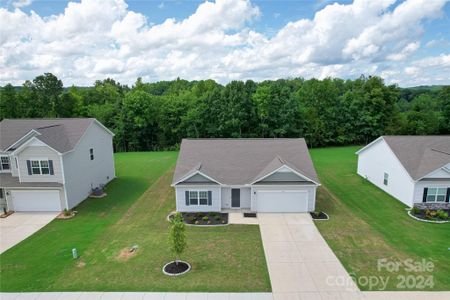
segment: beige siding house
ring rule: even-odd
[[[0,208],[12,211],[59,211],[72,208],[88,197],[93,188],[100,187],[106,184],[115,177],[112,140],[113,134],[98,121],[89,117],[76,119],[6,119],[0,122]]]
[[[236,210],[256,212],[306,212],[315,210],[316,189],[320,184],[304,139],[184,139],[181,145],[180,152],[172,184],[176,192],[176,205],[177,211],[186,212]]]

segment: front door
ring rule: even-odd
[[[234,208],[239,208],[240,206],[240,189],[232,189],[231,192],[231,207]]]

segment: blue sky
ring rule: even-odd
[[[132,84],[138,75],[149,81],[182,77],[189,79],[212,78],[222,82],[238,79],[262,80],[283,77],[328,77],[355,78],[361,74],[382,76],[388,82],[403,86],[427,84],[450,84],[450,2],[443,0],[391,0],[329,1],[325,0],[281,1],[220,0],[208,6],[202,1],[150,1],[100,0],[95,4],[92,0],[76,1],[59,1],[1,0],[1,20],[24,23],[24,32],[13,32],[21,26],[3,26],[0,32],[4,37],[0,46],[0,61],[5,61],[5,69],[0,78],[0,83],[12,82],[17,83],[45,71],[51,71],[63,78],[65,84],[89,84],[95,77],[110,76]],[[89,26],[77,23],[77,18],[95,24],[96,32],[92,34],[87,33]],[[41,36],[34,28],[42,26],[41,32],[56,30],[55,35]],[[31,49],[38,49],[24,58],[19,55]],[[88,38],[99,41],[94,47]],[[69,44],[74,49],[63,49]],[[343,27],[339,32],[334,27]],[[14,44],[14,54],[10,49]]]

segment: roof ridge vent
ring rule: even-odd
[[[442,153],[448,155],[450,155],[450,152],[446,152],[446,151],[433,148],[431,148],[431,150],[437,152]]]
[[[51,125],[39,127],[35,128],[37,129],[45,129],[55,127],[63,125],[61,124],[56,124],[55,125]]]
[[[286,162],[278,155],[276,155],[276,158],[281,162],[279,163],[286,164]]]

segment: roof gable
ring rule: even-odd
[[[389,147],[413,180],[419,180],[425,176],[444,166],[450,162],[450,136],[382,136],[367,146],[358,151],[357,153],[369,148],[376,141],[383,139]]]
[[[34,136],[60,153],[71,151],[77,144],[90,126],[94,123],[96,123],[110,133],[102,124],[92,118],[68,118],[64,119],[6,119],[0,122],[0,150],[6,150],[15,144],[22,138],[25,142],[29,137],[26,135]],[[29,134],[34,132],[37,134]]]

